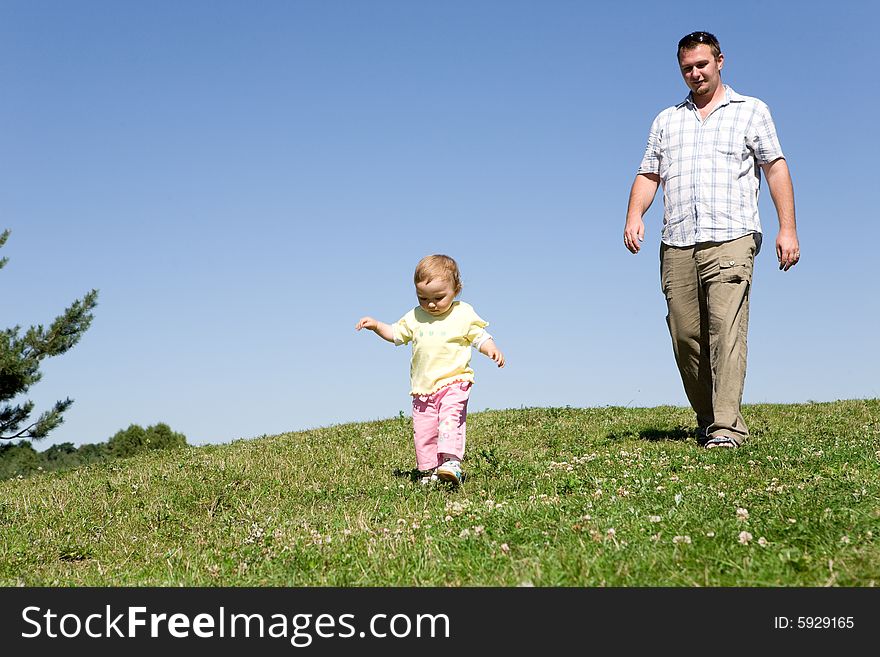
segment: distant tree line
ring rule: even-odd
[[[19,476],[28,476],[39,472],[65,470],[88,464],[119,458],[124,458],[154,450],[179,448],[187,445],[185,435],[173,431],[166,423],[160,423],[146,428],[133,424],[124,430],[120,430],[105,443],[86,444],[76,447],[70,442],[56,444],[41,452],[36,451],[28,440],[17,443],[0,443],[0,479],[7,479]]]

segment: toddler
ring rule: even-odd
[[[399,346],[412,342],[411,378],[412,411],[417,468],[424,473],[423,482],[440,479],[458,486],[463,480],[461,464],[465,448],[466,413],[470,389],[474,382],[474,371],[470,366],[471,346],[490,358],[501,368],[506,361],[492,338],[484,329],[489,324],[479,317],[469,304],[454,299],[462,290],[459,269],[454,259],[445,255],[431,255],[422,259],[416,267],[414,280],[419,305],[390,326],[371,317],[360,318],[355,330],[369,329],[385,340]]]

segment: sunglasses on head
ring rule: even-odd
[[[678,45],[679,49],[688,46],[699,44],[705,44],[719,48],[719,43],[716,37],[710,33],[702,31],[697,31],[687,35],[680,40]]]

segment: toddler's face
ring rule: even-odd
[[[420,307],[432,315],[441,315],[451,308],[456,293],[453,284],[450,280],[436,278],[430,281],[422,281],[416,284],[417,295]]]

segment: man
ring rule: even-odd
[[[697,415],[697,441],[707,447],[739,447],[750,436],[740,408],[745,377],[749,297],[754,259],[760,249],[762,235],[758,212],[758,194],[763,171],[780,223],[775,247],[780,269],[787,272],[800,258],[796,226],[792,182],[769,110],[761,100],[740,95],[720,81],[724,58],[715,35],[696,31],[679,40],[677,53],[679,68],[690,93],[684,101],[659,113],[651,127],[646,150],[630,193],[623,242],[633,254],[638,253],[645,233],[643,218],[659,186],[663,186],[664,213],[660,255],[662,288],[668,305],[667,319],[675,356],[689,402]]]

